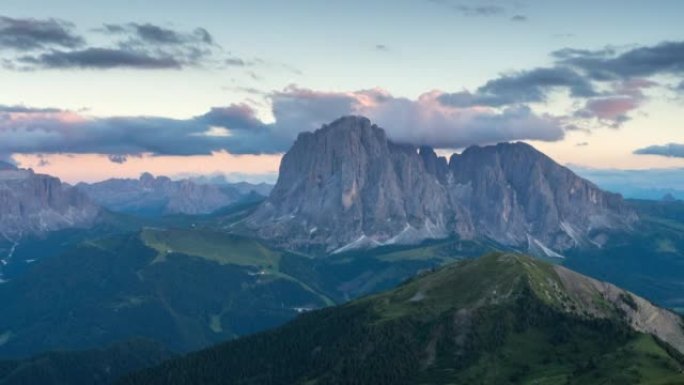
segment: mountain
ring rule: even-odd
[[[6,164],[0,167],[0,238],[14,242],[23,236],[28,235],[42,234],[52,231],[71,228],[84,228],[93,225],[100,212],[99,207],[90,201],[85,195],[54,177],[35,173],[31,170],[22,169]]]
[[[498,253],[458,263],[418,277],[389,292],[365,298],[340,306],[307,313],[279,329],[247,337],[179,358],[126,377],[117,383],[122,385],[243,384],[564,384],[684,384],[684,331],[681,318],[617,287],[526,256]]]
[[[91,184],[81,183],[76,187],[89,196],[96,202],[113,211],[120,212],[151,215],[174,214],[206,214],[237,202],[252,191],[251,190],[243,192],[244,188],[238,189],[228,185],[222,186],[211,184],[196,183],[188,179],[176,181],[164,176],[156,177],[148,173],[143,173],[139,179],[113,179]]]
[[[172,357],[172,353],[152,341],[138,339],[115,344],[107,348],[73,352],[52,352],[21,360],[10,360],[0,361],[0,385],[24,385],[28,384],[55,385],[61,384],[78,385],[108,385],[123,375],[133,371],[156,365]]]
[[[550,256],[558,256],[556,252],[587,244],[605,243],[604,230],[628,230],[637,217],[624,203],[621,196],[603,191],[525,143],[504,143],[493,146],[468,148],[461,154],[453,154],[449,161],[436,155],[432,148],[393,143],[383,130],[364,117],[348,116],[339,119],[312,133],[302,133],[282,159],[278,181],[268,199],[245,223],[258,235],[290,249],[332,252],[391,244],[413,244],[429,239],[457,236],[463,239],[487,238],[504,245],[539,251]]]
[[[264,197],[269,195],[274,185],[265,182],[253,183],[241,181],[242,182],[230,182],[226,176],[222,174],[211,174],[209,175],[196,175],[188,176],[187,179],[199,184],[206,184],[224,186],[228,186],[236,190],[242,194],[246,194],[255,193]]]

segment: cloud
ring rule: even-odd
[[[243,59],[236,57],[230,57],[226,59],[225,59],[224,63],[228,66],[243,67],[250,65],[251,64],[247,62]]]
[[[633,154],[644,155],[656,155],[660,156],[669,157],[684,158],[684,144],[672,143],[662,145],[655,145],[635,150]]]
[[[614,49],[607,49],[595,51],[566,49],[556,52],[555,56],[559,58],[562,63],[584,70],[592,79],[601,81],[639,77],[647,77],[660,74],[684,74],[684,42],[665,42],[652,46],[634,48],[618,54]]]
[[[73,24],[57,19],[35,19],[31,18],[23,19],[12,18],[4,16],[0,16],[0,47],[22,51],[40,49],[48,47],[53,47],[74,48],[84,44],[84,39],[73,32]]]
[[[511,13],[521,6],[518,2],[505,2],[488,0],[427,0],[431,3],[443,6],[465,17],[491,17],[504,16]],[[519,22],[528,20],[526,16],[519,14],[515,14],[509,19]]]
[[[63,69],[74,68],[102,69],[123,68],[152,69],[179,69],[190,64],[185,58],[179,58],[163,53],[153,54],[149,52],[126,49],[92,48],[82,50],[66,51],[52,51],[36,56],[22,56],[18,61],[33,68]]]
[[[360,112],[388,129],[389,136],[398,142],[426,145],[438,148],[460,148],[472,145],[521,140],[557,141],[564,137],[563,123],[556,118],[548,115],[536,115],[528,106],[514,106],[499,110],[476,107],[465,108],[445,106],[441,101],[441,92],[430,92],[422,95],[415,101],[404,98],[391,98],[380,101],[377,105],[359,108]]]
[[[494,5],[487,5],[471,6],[460,4],[455,4],[451,6],[455,10],[466,16],[491,16],[500,15],[506,12],[503,7]]]
[[[579,97],[588,97],[598,95],[593,88],[591,82],[572,69],[561,67],[549,67],[511,73],[489,81],[472,93],[465,91],[443,95],[440,100],[447,105],[464,107],[473,106],[482,106],[499,107],[507,105],[523,103],[545,102],[550,91],[560,88],[569,89],[571,96]]]
[[[50,46],[46,44],[36,45],[34,51],[3,59],[5,68],[17,70],[60,69],[112,69],[116,68],[139,69],[181,69],[187,67],[213,64],[213,55],[220,49],[209,32],[203,28],[197,28],[189,32],[176,30],[148,23],[128,23],[124,24],[107,24],[95,30],[105,36],[106,41],[97,46],[89,45],[80,37],[71,44],[54,44]],[[232,57],[225,63],[235,62],[236,58]],[[60,27],[72,26],[63,22]],[[51,19],[51,23],[59,23]]]
[[[629,113],[634,110],[638,109],[646,100],[646,96],[642,90],[659,85],[657,83],[646,79],[636,78],[615,82],[611,90],[600,96],[593,98],[587,99],[583,108],[575,111],[574,116],[585,119],[596,119],[604,124],[614,128],[618,128],[624,123],[630,120]]]
[[[126,35],[131,43],[138,44],[165,45],[179,45],[196,44],[215,45],[214,40],[211,34],[205,28],[197,28],[190,32],[184,32],[149,23],[129,23],[125,24],[105,24],[103,28],[97,30],[106,34],[117,35]]]
[[[374,47],[375,50],[378,51],[382,52],[386,52],[390,51],[390,49],[387,45],[383,44],[376,44]]]
[[[574,110],[567,113],[565,117],[567,129],[574,128],[588,131],[598,126],[619,127],[630,119],[630,114],[648,101],[647,89],[663,85],[653,80],[657,75],[676,76],[684,75],[684,42],[664,42],[656,45],[625,49],[611,47],[595,50],[565,48],[550,53],[555,61],[553,66],[507,73],[491,80],[473,91],[465,90],[443,94],[439,99],[443,104],[456,107],[490,107],[499,108],[547,103],[550,96],[559,90],[567,92]],[[664,85],[670,89],[684,89],[684,81],[680,86]]]
[[[13,106],[5,105],[0,105],[0,116],[1,118],[3,113],[55,113],[61,111],[56,108],[34,108],[21,105],[11,105]]]
[[[627,113],[638,108],[640,104],[638,99],[631,97],[616,96],[618,97],[612,97],[592,99],[587,101],[584,109],[577,112],[576,115],[587,118],[591,118],[594,117],[603,120],[612,121],[618,125],[628,120]]]
[[[443,93],[438,91],[425,93],[415,100],[394,96],[381,89],[364,90],[346,93],[320,92],[292,87],[273,96],[273,109],[279,129],[291,133],[314,129],[343,115],[355,114],[369,117],[373,122],[386,129],[390,138],[398,142],[432,146],[438,148],[458,148],[478,144],[530,139],[551,141],[560,139],[565,135],[559,121],[551,116],[537,116],[527,107],[512,107],[500,111],[490,108],[445,106],[440,100]]]
[[[188,119],[173,119],[161,117],[120,117],[100,118],[84,116],[74,112],[68,111],[45,113],[34,112],[26,113],[9,113],[0,115],[0,153],[6,154],[13,153],[36,154],[73,153],[77,154],[92,153],[108,155],[138,155],[143,154],[188,156],[193,155],[208,155],[215,151],[228,150],[233,153],[273,153],[285,150],[290,143],[277,141],[277,136],[271,134],[268,126],[255,119],[245,119],[241,108],[237,107],[219,116],[212,112]],[[224,127],[231,133],[227,136],[204,135],[211,132],[212,126]]]
[[[128,159],[127,155],[111,154],[113,155],[108,155],[108,159],[113,163],[121,164],[126,163]]]
[[[676,90],[683,92],[684,92],[684,80],[682,81],[676,86]]]
[[[161,117],[90,117],[75,112],[49,109],[5,108],[7,112],[0,113],[0,154],[47,154],[64,153],[109,155],[112,162],[124,162],[128,156],[145,154],[190,156],[225,151],[235,154],[274,154],[286,151],[300,132],[313,130],[344,115],[365,115],[387,130],[390,137],[399,142],[433,146],[439,148],[455,148],[478,144],[527,139],[553,141],[563,138],[564,132],[558,119],[551,116],[534,114],[529,108],[522,106],[511,107],[500,110],[490,108],[445,106],[438,100],[443,93],[436,91],[423,94],[416,100],[394,96],[381,89],[364,90],[352,92],[321,92],[292,86],[268,96],[272,105],[273,122],[267,123],[257,117],[256,113],[251,107],[241,104],[213,108],[204,114],[187,119],[173,119]]]

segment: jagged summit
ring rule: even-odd
[[[295,249],[310,248],[332,252],[391,244],[412,244],[428,239],[456,236],[467,239],[483,237],[507,245],[521,247],[557,257],[557,252],[580,245],[600,244],[606,240],[601,231],[608,229],[628,229],[636,217],[624,204],[620,195],[605,192],[525,143],[503,143],[498,145],[468,148],[461,154],[453,155],[448,162],[431,148],[395,143],[389,140],[384,130],[362,116],[346,116],[313,132],[301,134],[281,162],[279,179],[269,198],[247,221],[247,225],[257,231],[259,235],[283,246]]]

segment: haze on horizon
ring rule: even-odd
[[[560,162],[585,168],[642,169],[684,167],[684,37],[680,19],[684,9],[682,1],[628,1],[578,2],[437,0],[355,1],[331,4],[312,1],[279,2],[263,0],[246,3],[209,0],[166,2],[163,7],[142,1],[121,2],[61,0],[5,0],[0,10],[0,158],[74,182],[136,176],[145,171],[168,175],[223,173],[254,181],[274,181],[281,155],[301,131],[312,130],[347,113],[365,115],[387,130],[393,140],[433,146],[445,152],[458,151],[465,146],[517,140],[527,141]]]

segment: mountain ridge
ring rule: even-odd
[[[97,203],[113,211],[134,214],[152,215],[185,214],[191,215],[208,214],[247,198],[253,194],[262,194],[267,188],[263,186],[244,184],[238,184],[234,186],[230,184],[203,183],[190,179],[173,180],[165,176],[155,176],[146,172],[136,179],[124,179],[114,178],[95,183],[79,183],[76,187]]]
[[[682,318],[659,308],[655,317],[649,316],[646,323],[661,331],[662,323],[653,321],[662,316],[678,337],[677,347],[673,347],[660,336],[644,332],[632,322],[646,301],[626,291],[556,267],[533,258],[515,254],[493,253],[474,260],[462,261],[416,277],[390,291],[362,298],[343,305],[307,313],[280,328],[216,346],[125,377],[117,384],[217,384],[221,383],[268,384],[449,384],[453,383],[510,384],[546,383],[589,384],[611,383],[632,384],[675,384],[684,380],[684,367]]]

